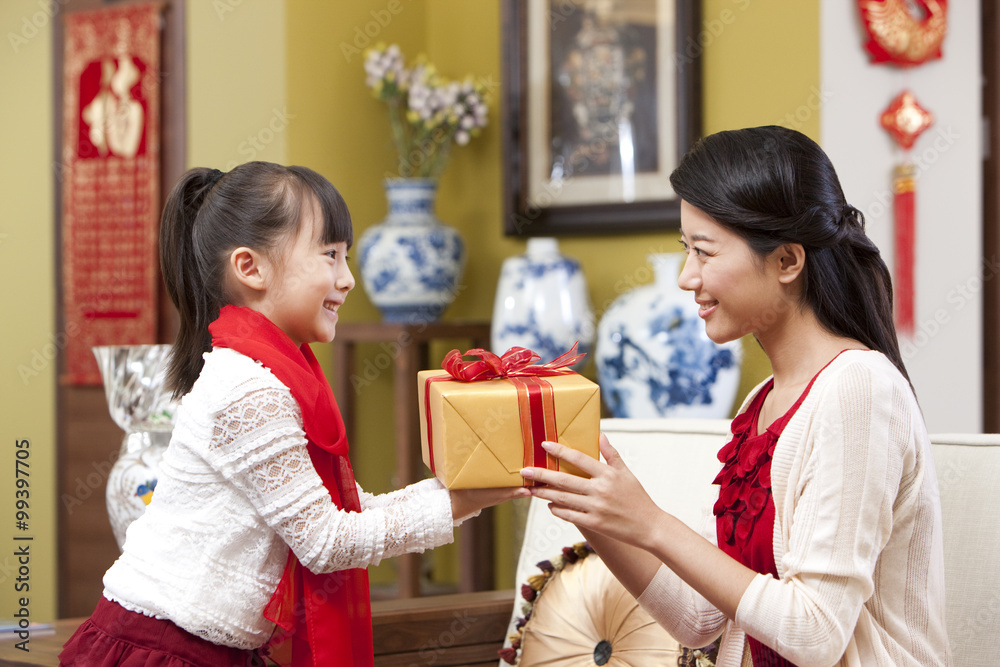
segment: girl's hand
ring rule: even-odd
[[[649,538],[662,511],[651,499],[602,432],[600,439],[600,450],[607,463],[596,460],[580,452],[552,442],[546,442],[542,445],[550,455],[573,465],[588,475],[590,479],[542,468],[525,468],[520,471],[523,477],[545,485],[530,487],[532,495],[550,501],[550,510],[555,516],[571,522],[580,527],[644,549],[649,547]]]
[[[450,490],[451,503],[454,521],[458,521],[483,509],[515,498],[522,498],[531,496],[529,489],[522,487],[504,487],[502,488],[470,489],[456,489]]]

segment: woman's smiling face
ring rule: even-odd
[[[681,241],[688,256],[677,282],[681,288],[693,292],[695,300],[700,305],[699,315],[705,320],[706,332],[710,339],[719,344],[737,339],[749,333],[760,334],[784,318],[789,306],[786,293],[779,281],[771,262],[756,256],[744,239],[720,224],[701,210],[682,200],[681,205]]]

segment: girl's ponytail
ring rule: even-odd
[[[187,393],[200,373],[203,363],[202,354],[212,348],[208,325],[217,314],[219,307],[213,305],[199,261],[194,239],[194,230],[199,211],[209,192],[222,176],[222,172],[213,169],[197,168],[186,172],[169,194],[163,210],[160,229],[160,264],[168,293],[179,314],[179,329],[167,371],[167,386],[177,398]]]

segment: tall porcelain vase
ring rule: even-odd
[[[653,268],[654,281],[623,294],[614,301],[603,316],[598,327],[596,358],[599,381],[606,406],[614,417],[633,418],[668,417],[707,418],[726,418],[730,416],[739,384],[742,349],[739,339],[719,346],[709,339],[692,294],[679,289],[677,280],[685,255],[681,253],[651,254],[648,259]]]
[[[112,467],[107,483],[106,500],[110,523],[119,548],[123,547],[127,526],[145,511],[157,483],[159,464],[171,436],[177,404],[165,387],[165,372],[171,345],[137,345],[133,346],[103,346],[93,348],[101,373],[110,414],[117,425],[125,431],[118,458]]]
[[[541,356],[541,364],[550,361],[569,350],[575,342],[579,342],[579,352],[590,352],[594,337],[594,317],[583,272],[578,262],[560,254],[556,238],[533,238],[528,241],[526,253],[504,260],[495,298],[491,331],[491,343],[494,353],[501,354],[514,345],[530,348]],[[586,358],[577,363],[574,369],[578,370],[587,362]]]
[[[359,260],[362,283],[370,299],[379,309],[385,321],[409,323],[436,322],[456,297],[465,262],[464,244],[458,232],[435,218],[434,207],[437,185],[433,179],[386,179],[385,187],[388,204],[388,215],[383,221],[366,229],[358,243]]]

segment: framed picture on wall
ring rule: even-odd
[[[504,111],[505,234],[520,236],[637,232],[674,228],[679,226],[679,203],[669,183],[669,174],[700,134],[700,90],[701,44],[698,40],[700,3],[687,0],[503,0]]]

